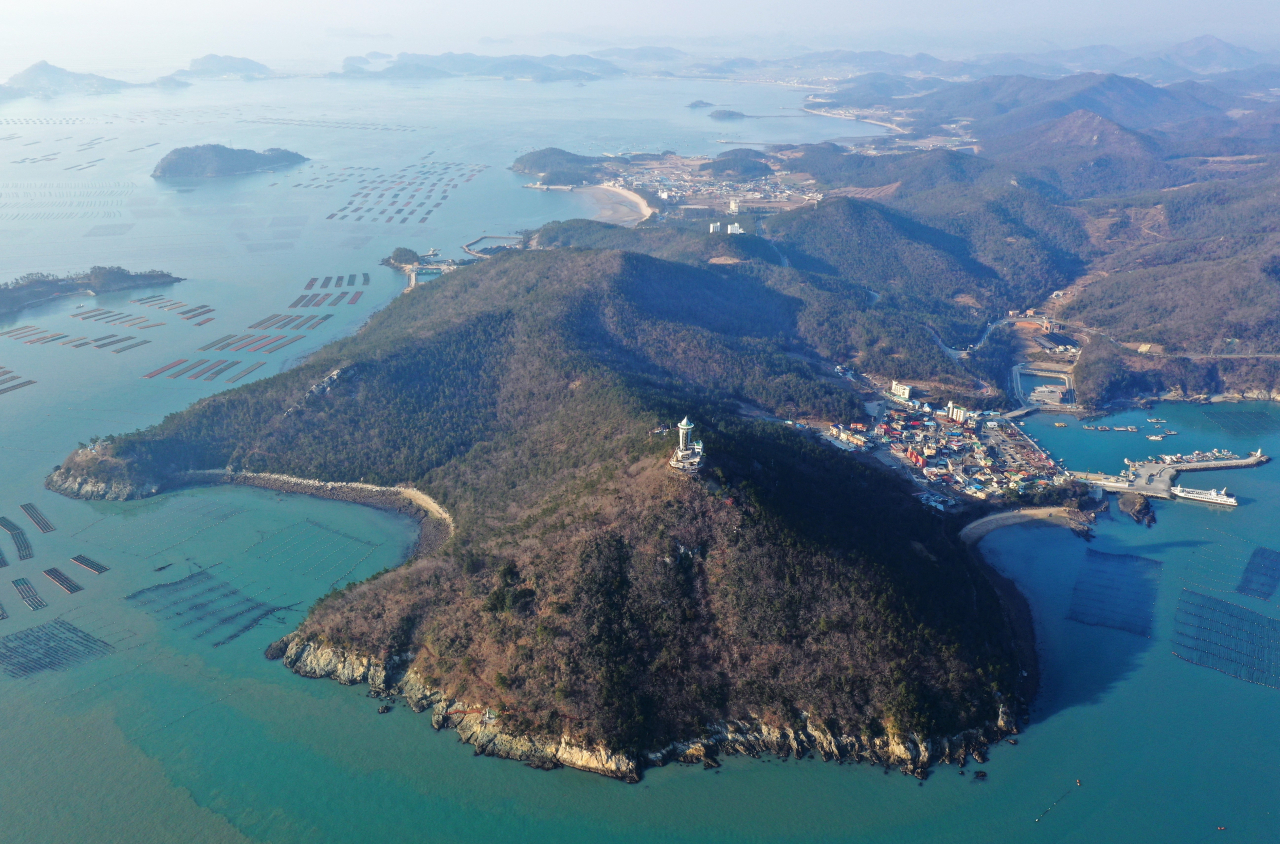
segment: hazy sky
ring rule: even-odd
[[[287,70],[337,70],[343,56],[377,50],[388,52],[565,52],[654,43],[719,54],[793,53],[802,48],[921,50],[949,57],[1001,50],[1027,50],[1100,43],[1145,50],[1206,33],[1264,50],[1280,47],[1280,3],[1275,0],[1030,0],[915,0],[906,4],[875,0],[706,0],[658,0],[629,4],[583,0],[532,3],[525,0],[477,0],[445,3],[416,0],[200,0],[0,0],[4,7],[0,41],[0,79],[42,58],[70,69],[147,76],[183,67],[192,57],[212,52],[247,56]]]

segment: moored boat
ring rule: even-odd
[[[1238,506],[1238,500],[1224,488],[1220,490],[1203,490],[1188,488],[1177,485],[1170,490],[1175,497],[1196,501],[1227,506]]]

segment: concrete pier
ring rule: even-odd
[[[1182,472],[1254,467],[1269,462],[1270,458],[1258,451],[1244,458],[1190,461],[1174,463],[1154,462],[1127,462],[1130,468],[1125,475],[1111,475],[1102,473],[1074,472],[1069,473],[1072,478],[1111,492],[1133,492],[1156,498],[1173,499],[1172,487],[1178,475]]]

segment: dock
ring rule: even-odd
[[[1173,490],[1175,480],[1180,473],[1186,472],[1255,467],[1269,462],[1270,458],[1259,450],[1244,458],[1233,458],[1168,462],[1147,461],[1137,462],[1126,460],[1129,470],[1121,475],[1084,472],[1068,472],[1072,478],[1107,491],[1121,493],[1139,493],[1149,497],[1171,500],[1175,497]]]

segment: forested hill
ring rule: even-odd
[[[288,150],[277,148],[268,149],[260,153],[252,150],[229,148],[215,143],[174,149],[158,162],[152,174],[152,178],[180,178],[242,175],[270,169],[283,169],[308,161],[306,157]]]
[[[299,369],[204,400],[151,429],[108,439],[67,459],[65,469],[87,475],[162,479],[177,469],[233,467],[333,480],[416,484],[448,508],[458,528],[448,545],[426,558],[320,602],[301,629],[303,636],[380,656],[409,653],[415,671],[448,694],[494,707],[507,730],[597,742],[631,755],[700,734],[707,721],[729,716],[784,726],[803,718],[852,736],[943,736],[991,722],[1014,685],[1011,636],[993,592],[944,528],[889,477],[777,423],[748,421],[738,414],[740,402],[852,418],[861,412],[858,397],[809,361],[801,337],[804,302],[751,273],[725,273],[636,254],[567,248],[508,253],[452,273],[401,296],[351,339],[329,345]],[[690,415],[710,457],[701,479],[675,477],[666,466],[675,438],[650,431]],[[310,389],[337,369],[331,389]]]
[[[120,267],[93,267],[89,271],[62,277],[44,273],[33,273],[22,276],[7,284],[0,284],[0,313],[14,312],[28,306],[60,297],[81,294],[95,294],[175,283],[184,280],[166,272],[155,270],[134,273]]]

